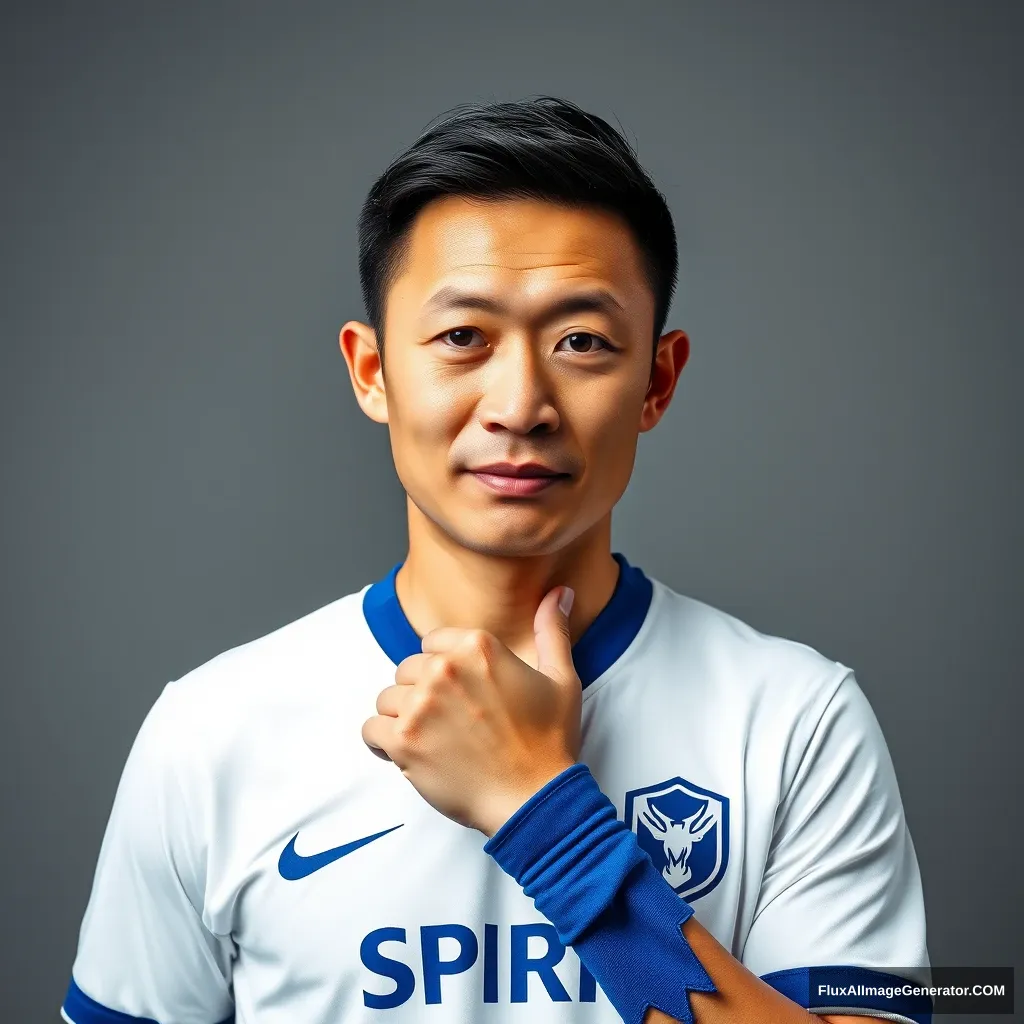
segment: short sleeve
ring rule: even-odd
[[[189,746],[181,741],[189,724],[173,701],[173,684],[168,684],[143,722],[125,764],[100,849],[89,901],[84,915],[70,984],[61,1011],[64,1019],[74,1024],[124,1024],[136,1020],[173,1024],[215,1024],[233,1018],[231,978],[233,944],[229,936],[213,935],[202,917],[205,874],[202,855],[206,845],[193,824],[188,787],[174,758]]]
[[[821,713],[777,811],[774,830],[755,913],[740,958],[750,970],[811,1011],[868,1014],[873,1009],[907,1021],[927,1020],[919,1001],[902,1009],[889,998],[865,999],[855,994],[860,981],[876,987],[887,980],[929,981],[923,894],[917,859],[905,817],[894,769],[880,726],[851,669],[846,669]],[[810,968],[829,968],[814,972],[814,993],[809,982]]]

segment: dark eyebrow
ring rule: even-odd
[[[625,308],[611,292],[602,288],[594,288],[569,295],[555,300],[547,306],[540,318],[545,321],[561,316],[583,312],[595,312],[615,315],[616,311],[625,313]],[[451,284],[439,289],[423,306],[425,314],[460,309],[474,309],[499,315],[506,315],[510,312],[507,306],[493,297],[465,291]]]

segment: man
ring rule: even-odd
[[[338,337],[359,407],[389,429],[396,470],[407,494],[409,552],[385,578],[169,682],[141,727],[117,790],[62,1014],[74,1024],[155,1019],[163,1024],[346,1024],[365,1021],[644,1022],[929,1020],[926,1004],[865,993],[863,988],[927,979],[924,909],[918,869],[885,741],[851,669],[802,644],[767,635],[650,577],[610,548],[611,512],[630,479],[638,437],[661,421],[690,352],[685,332],[663,332],[678,266],[670,211],[621,136],[602,120],[551,96],[527,102],[461,107],[429,128],[373,185],[360,220],[360,270],[369,323],[346,322]]]

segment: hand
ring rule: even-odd
[[[579,759],[582,687],[572,661],[568,616],[557,607],[563,587],[556,587],[540,603],[534,621],[538,668],[530,667],[492,634],[483,630],[442,627],[431,631],[422,640],[422,653],[405,658],[396,669],[394,684],[381,691],[376,702],[377,715],[363,723],[362,738],[375,754],[395,763],[426,801],[447,817],[491,836],[529,797]]]

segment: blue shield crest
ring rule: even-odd
[[[695,785],[678,776],[661,783],[627,792],[625,796],[624,821],[636,835],[641,847],[680,897],[690,902],[708,893],[718,884],[726,871],[729,849],[729,801],[726,797]]]

